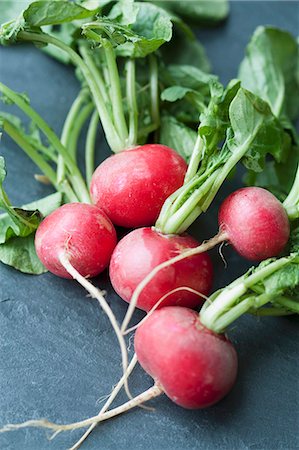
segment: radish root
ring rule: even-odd
[[[164,393],[163,390],[157,383],[150,388],[134,398],[131,399],[125,403],[115,408],[100,415],[97,415],[85,420],[64,425],[51,422],[45,419],[37,420],[31,420],[18,424],[9,424],[0,429],[0,433],[29,427],[36,427],[49,429],[55,432],[52,438],[62,431],[69,431],[92,425],[96,425],[98,423],[109,419],[126,412],[133,408],[142,404]]]
[[[73,267],[65,253],[61,253],[59,257],[60,262],[67,272],[85,288],[93,298],[97,299],[105,313],[106,313],[115,332],[119,343],[122,357],[123,375],[125,375],[128,367],[128,357],[126,343],[115,316],[113,312],[104,297],[101,291],[97,288],[89,281],[85,278]],[[125,377],[124,386],[126,392],[129,398],[132,398],[128,385],[127,377]]]
[[[102,416],[112,403],[118,394],[125,382],[125,379],[128,378],[131,373],[136,365],[137,361],[137,357],[136,354],[134,354],[128,367],[126,372],[119,381],[112,391],[109,397],[101,409],[97,417],[101,419]],[[79,440],[68,450],[77,450],[86,439],[96,426],[98,424],[93,422]]]

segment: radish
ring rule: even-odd
[[[160,144],[148,144],[133,148],[107,158],[94,172],[91,183],[90,192],[93,203],[103,209],[115,225],[131,228],[153,225],[165,200],[171,194],[183,184],[187,166],[183,158],[170,148]]]
[[[48,270],[54,274],[64,278],[73,278],[61,263],[60,258],[62,254],[67,255],[69,261],[78,272],[84,277],[94,277],[104,270],[107,266],[117,241],[116,234],[113,224],[102,210],[95,206],[87,204],[77,203],[71,203],[62,206],[44,219],[38,228],[35,239],[35,246],[38,257]]]
[[[134,343],[137,356],[139,362],[146,372],[152,376],[156,382],[173,402],[185,408],[191,409],[204,408],[217,402],[230,391],[235,381],[237,373],[237,356],[234,347],[224,335],[215,333],[202,325],[198,313],[190,309],[178,307],[167,307],[153,312],[137,330]]]
[[[219,211],[219,226],[225,240],[229,241],[240,255],[249,260],[260,261],[267,258],[279,255],[287,244],[290,233],[290,226],[287,214],[283,206],[276,197],[266,190],[258,187],[249,187],[239,189],[228,196],[222,204]]]
[[[187,250],[197,248],[199,244],[196,240],[186,234],[181,236],[176,235],[168,236],[162,234],[151,228],[141,228],[131,232],[118,243],[112,255],[110,265],[110,277],[112,285],[121,298],[129,302],[137,286],[156,267]],[[204,298],[209,293],[212,283],[212,265],[208,254],[203,253],[173,264],[161,271],[147,284],[138,297],[137,307],[149,312],[163,295],[176,288],[186,286],[200,292]],[[189,291],[181,291],[172,294],[163,301],[161,306],[178,305],[194,308],[202,304],[203,298]]]

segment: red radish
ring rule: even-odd
[[[131,232],[120,241],[113,252],[110,264],[110,279],[115,290],[125,301],[130,302],[133,292],[142,280],[158,265],[187,250],[197,247],[199,243],[187,234],[181,236],[175,235],[166,236],[150,228],[141,228]],[[184,286],[192,288],[205,296],[209,293],[212,283],[212,265],[209,257],[205,252],[177,262],[162,270],[147,284],[138,297],[137,307],[148,311],[157,303],[159,299],[173,289]],[[203,299],[192,292],[182,291],[171,294],[164,300],[161,306],[178,305],[194,308],[202,304]]]
[[[90,192],[93,203],[104,210],[115,225],[131,228],[153,225],[158,216],[162,206],[167,197],[182,185],[187,168],[186,162],[171,148],[158,144],[147,144],[120,153],[107,158],[94,172],[91,183]]]
[[[204,408],[217,402],[229,392],[234,384],[237,373],[237,356],[234,347],[226,337],[215,333],[202,325],[198,313],[186,308],[176,307],[168,307],[154,311],[137,330],[134,343],[137,356],[139,362],[146,372],[150,374],[172,401],[185,408],[191,409]]]
[[[54,274],[64,278],[72,278],[61,263],[60,255],[65,254],[74,268],[84,277],[92,277],[97,275],[105,269],[109,263],[111,255],[117,242],[116,233],[113,225],[110,220],[102,210],[93,205],[78,203],[71,203],[62,206],[45,218],[37,229],[35,240],[36,251],[39,258],[46,268]]]
[[[249,187],[239,189],[228,196],[222,204],[219,213],[219,224],[220,230],[224,232],[226,238],[233,246],[239,254],[249,260],[259,261],[271,257],[279,255],[288,241],[290,233],[290,227],[287,214],[283,206],[276,197],[266,190],[258,187]]]

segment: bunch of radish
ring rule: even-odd
[[[57,432],[91,426],[73,449],[79,446],[98,422],[110,418],[163,393],[175,403],[187,409],[205,408],[221,400],[233,387],[237,374],[237,352],[226,335],[226,328],[246,312],[270,311],[268,304],[287,313],[299,311],[289,293],[297,281],[267,291],[267,280],[278,274],[284,276],[285,270],[298,270],[298,248],[287,249],[299,215],[299,167],[292,189],[283,204],[266,189],[253,186],[239,189],[228,196],[220,206],[218,220],[219,230],[215,237],[199,242],[185,232],[199,215],[207,211],[225,180],[240,161],[247,165],[250,158],[265,159],[265,148],[275,159],[282,142],[288,142],[289,133],[262,99],[240,86],[240,82],[234,80],[225,88],[212,76],[200,74],[200,82],[208,94],[198,107],[200,118],[195,145],[188,164],[175,150],[159,143],[144,143],[159,126],[159,81],[156,55],[151,54],[151,131],[144,133],[138,126],[136,62],[131,56],[125,63],[128,112],[124,110],[121,79],[117,67],[119,23],[112,37],[99,18],[94,22],[84,24],[81,29],[89,44],[80,42],[78,53],[52,36],[32,30],[19,30],[18,39],[52,45],[67,53],[70,59],[80,70],[86,84],[75,101],[68,116],[60,140],[23,97],[0,83],[0,91],[23,111],[44,134],[55,150],[56,173],[52,167],[19,132],[7,116],[2,127],[18,143],[37,164],[47,178],[65,197],[66,203],[47,216],[39,225],[35,237],[35,251],[45,268],[59,277],[76,279],[99,302],[109,318],[117,336],[121,351],[124,374],[98,416],[73,424],[59,425],[44,421],[29,421],[22,424],[6,426],[2,431],[28,426],[43,426]],[[242,257],[262,264],[211,296],[213,276],[212,263],[207,251],[224,242],[229,243]],[[109,267],[110,281],[116,293],[130,305],[120,327],[102,292],[88,281]],[[86,141],[86,185],[76,163],[76,139],[70,136],[76,118],[82,125],[95,106]],[[135,398],[131,397],[127,379],[137,360],[154,381],[153,387]],[[115,153],[94,169],[95,136],[99,118],[111,149]],[[89,41],[90,37],[100,45],[108,70],[102,74],[92,59],[93,47]],[[129,364],[124,335],[137,328],[134,342],[136,355]],[[106,411],[123,385],[130,399],[118,408]],[[140,324],[128,329],[135,306],[148,313]],[[133,228],[117,243],[116,227]],[[177,86],[170,86],[163,91],[164,99],[170,98],[169,90]],[[105,75],[110,83],[111,93],[105,90]],[[131,43],[130,33],[123,38]],[[273,143],[273,132],[278,141]],[[200,313],[193,310],[202,306]]]

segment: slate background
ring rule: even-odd
[[[0,425],[35,418],[45,417],[60,422],[75,421],[96,414],[101,406],[98,399],[109,392],[121,374],[118,346],[110,325],[94,301],[85,297],[85,292],[74,282],[59,279],[49,274],[37,277],[23,275],[1,264],[0,269]],[[245,317],[238,321],[228,333],[238,349],[240,369],[237,383],[230,395],[217,405],[203,411],[186,411],[173,404],[164,396],[152,401],[155,412],[138,409],[100,426],[94,431],[82,448],[113,450],[137,449],[210,450],[258,450],[299,449],[298,431],[299,415],[298,318],[262,318]],[[67,111],[79,88],[71,67],[64,67],[29,45],[12,48],[0,48],[0,80],[14,89],[28,92],[34,106],[59,134]],[[271,24],[284,28],[297,35],[299,28],[299,3],[285,1],[275,2],[241,2],[232,2],[229,20],[218,28],[198,31],[198,35],[206,48],[216,73],[224,83],[235,75],[249,37],[258,24]],[[45,195],[51,190],[34,181],[35,167],[5,135],[1,145],[1,152],[6,158],[8,169],[6,188],[13,202],[21,204]],[[49,442],[43,430],[28,429],[0,435],[0,448],[10,450],[53,450],[67,448],[81,436],[81,431],[63,434]],[[215,266],[215,288],[225,284],[243,272],[249,266],[228,248],[224,252],[230,267],[225,269],[216,251],[213,255]],[[192,233],[200,239],[210,237],[216,229],[217,204],[230,192],[241,184],[241,180],[233,180],[222,189],[212,210],[192,227]],[[127,306],[111,292],[106,273],[95,281],[98,285],[107,289],[109,301],[119,321],[124,315]],[[151,385],[151,380],[139,367],[131,377],[131,390],[137,394]],[[98,143],[102,158],[109,154],[102,138]],[[122,402],[126,397],[120,396],[115,404]],[[136,322],[142,315],[138,313],[133,317]]]

